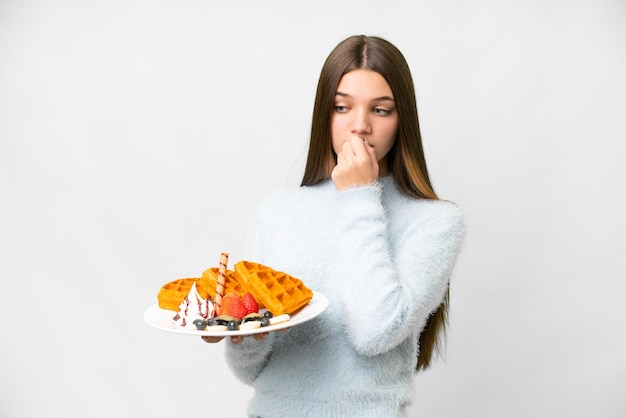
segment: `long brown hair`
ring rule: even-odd
[[[425,199],[438,199],[430,182],[422,145],[414,86],[409,67],[402,53],[391,43],[381,38],[360,35],[349,37],[337,45],[330,54],[323,65],[318,83],[313,112],[311,134],[307,160],[301,186],[312,185],[328,179],[336,162],[336,155],[332,148],[330,123],[336,89],[342,76],[347,72],[357,69],[367,69],[377,72],[383,76],[392,90],[398,115],[398,131],[396,140],[388,155],[388,162],[391,173],[400,190],[411,197]],[[419,338],[419,350],[416,371],[423,370],[428,367],[435,352],[441,352],[441,341],[444,337],[447,323],[449,292],[446,292],[444,299],[435,312],[429,317],[426,325]]]

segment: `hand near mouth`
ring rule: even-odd
[[[379,167],[373,147],[368,143],[366,139],[359,136],[353,135],[350,139],[342,144],[341,149],[337,154],[337,164],[332,171],[331,176],[337,190],[342,190],[348,188],[371,184],[377,181],[379,174]]]

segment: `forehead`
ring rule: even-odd
[[[343,75],[338,84],[336,91],[337,94],[350,96],[356,98],[372,99],[373,98],[386,97],[393,98],[392,90],[387,82],[382,75],[375,71],[363,69],[357,69],[349,72]]]

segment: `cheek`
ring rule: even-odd
[[[342,131],[343,131],[338,121],[334,118],[331,119],[331,124],[330,128],[331,132],[331,143],[333,151],[336,153],[341,149],[341,145],[343,141]]]
[[[382,135],[373,140],[369,142],[374,148],[374,152],[376,156],[377,161],[379,161],[385,157],[393,145],[395,141],[395,136],[391,137],[387,136],[383,137]]]
[[[381,136],[379,144],[378,142],[378,147],[382,155],[378,155],[377,151],[377,157],[382,158],[393,146],[395,142],[397,135],[397,123],[393,123],[386,126],[381,129]]]
[[[393,144],[391,143],[387,144],[387,143],[383,146],[379,146],[375,147],[375,153],[377,161],[381,161],[389,152],[390,151]]]

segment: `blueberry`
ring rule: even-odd
[[[263,315],[266,318],[272,318],[273,316],[273,314],[269,311],[265,311]]]
[[[269,326],[270,324],[269,318],[265,317],[261,319],[261,326],[264,327]]]
[[[205,329],[207,325],[207,321],[201,319],[197,319],[193,321],[193,323],[196,327],[199,330],[203,330]]]
[[[234,320],[232,320],[228,322],[227,329],[230,331],[235,331],[239,329],[239,325],[238,321]]]

